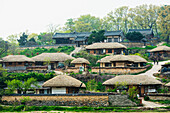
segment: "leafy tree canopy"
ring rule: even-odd
[[[20,35],[20,39],[18,39],[19,44],[20,46],[24,46],[27,42],[28,35],[25,34],[25,31],[22,35],[21,37]]]
[[[101,31],[96,32],[98,31],[93,31],[89,38],[88,39],[88,44],[92,44],[94,42],[98,42],[102,41],[103,42],[106,37],[104,35],[105,30],[99,30]]]
[[[145,37],[139,32],[130,32],[126,34],[126,38],[131,41],[140,41]]]

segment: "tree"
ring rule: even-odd
[[[60,31],[58,29],[59,25],[49,24],[48,27],[48,32],[51,36],[51,38],[52,38],[54,34],[58,31]]]
[[[18,43],[17,38],[18,38],[18,34],[13,34],[15,35],[9,35],[7,38],[7,40],[9,43],[16,44]]]
[[[164,38],[167,42],[169,45],[169,41],[170,29],[169,31],[170,27],[170,5],[165,6],[161,7],[161,10],[159,14],[159,19],[158,23],[160,26],[160,30],[162,34],[160,35],[164,37]]]
[[[75,30],[75,24],[74,19],[71,18],[66,20],[68,21],[65,23],[65,30],[70,32],[74,32]]]
[[[96,83],[95,79],[91,80],[90,79],[87,83],[87,90],[90,91],[96,91],[97,89],[97,81]]]
[[[24,46],[27,42],[28,35],[25,34],[25,31],[22,35],[21,37],[20,35],[20,39],[18,39],[19,44],[20,46]]]
[[[140,41],[145,37],[139,32],[130,32],[126,34],[126,38],[131,41]]]
[[[88,40],[88,44],[92,44],[94,42],[101,42],[102,41],[103,42],[106,37],[104,36],[105,30],[101,30],[97,32],[95,31],[94,30],[90,36],[89,36]]]
[[[37,44],[38,43],[40,45],[52,45],[54,41],[52,38],[52,37],[50,33],[43,32],[44,33],[40,33],[38,36]]]
[[[25,45],[28,46],[37,45],[37,44],[34,38],[32,38],[28,40]]]
[[[7,85],[9,93],[13,93],[14,90],[17,89],[23,93],[25,94],[26,92],[27,91],[31,89],[33,89],[35,88],[30,85],[33,85],[39,87],[37,84],[36,79],[32,78],[29,78],[29,80],[28,78],[26,82],[25,80],[23,84],[22,81],[14,79],[11,81],[9,81],[9,80],[5,82]]]
[[[0,39],[0,57],[2,57],[2,55],[6,53],[9,48],[9,46],[8,42],[4,41],[1,37]]]
[[[134,97],[137,97],[137,92],[138,94],[137,88],[133,86],[132,88],[129,88],[128,93],[131,99],[134,99]]]

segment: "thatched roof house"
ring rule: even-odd
[[[3,62],[34,62],[34,60],[25,56],[26,55],[10,55],[6,56],[2,58]]]
[[[121,76],[117,76],[104,82],[103,85],[114,85],[118,83],[122,83],[124,82],[128,85],[161,85],[162,83],[154,78],[152,77],[150,77],[146,75],[119,75]]]
[[[45,87],[50,87],[51,89],[51,93],[54,94],[63,94],[74,93],[78,93],[80,88],[84,88],[86,87],[85,84],[78,80],[70,76],[64,75],[59,75],[45,82],[42,86]]]
[[[126,90],[130,89],[128,88],[136,87],[140,96],[144,96],[148,93],[153,93],[157,92],[157,88],[158,90],[162,85],[162,83],[154,78],[152,77],[150,77],[146,75],[119,75],[121,76],[117,76],[104,82],[103,85],[107,86],[106,87],[106,89],[113,89],[116,87],[114,86],[118,84],[122,84],[122,83],[127,85],[127,89]]]
[[[86,47],[86,49],[111,49],[122,48],[126,49],[127,47],[119,43],[115,42],[116,43],[94,43]]]
[[[75,59],[70,63],[75,64],[89,64],[91,63],[87,60],[83,58],[77,58]]]
[[[170,47],[166,46],[159,46],[153,49],[149,51],[152,52],[159,52],[163,51],[167,52],[165,51],[170,51]]]
[[[80,85],[82,84],[81,88],[82,87],[86,88],[84,87],[86,87],[84,83],[83,83],[77,79],[74,78],[70,76],[64,75],[59,75],[45,82],[42,86],[45,87],[80,87]]]
[[[69,59],[75,59],[75,58],[71,56],[64,53],[43,53],[34,57],[32,57],[33,60],[38,61],[46,61],[47,60],[52,61],[56,61],[61,62],[65,61]]]

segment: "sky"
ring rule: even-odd
[[[1,36],[4,40],[8,36],[14,34],[19,34],[20,32],[24,32],[28,29],[28,33],[35,33],[46,32],[49,24],[51,24],[63,26],[67,19],[72,18],[76,18],[80,16],[81,15],[91,14],[93,16],[99,17],[101,18],[107,15],[110,11],[114,11],[115,8],[118,8],[122,6],[128,6],[131,8],[144,4],[163,5],[170,5],[170,0],[0,0],[0,38]]]

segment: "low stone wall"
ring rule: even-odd
[[[148,94],[149,98],[153,100],[170,100],[170,93],[162,94],[154,94],[150,93],[152,94]]]
[[[44,95],[26,96],[23,97],[29,97],[32,100],[26,103],[26,105],[28,105],[33,106],[31,105],[40,106],[44,106],[42,105],[51,106],[109,106],[109,102],[111,106],[136,106],[136,103],[135,103],[130,100],[129,100],[127,95],[110,95],[104,94],[106,95],[77,95],[73,96],[67,95],[46,95],[42,96]],[[8,103],[8,104],[12,104],[16,103],[20,104],[20,99],[24,99],[23,98],[20,94],[19,96],[12,95],[10,96],[2,96],[2,101]]]
[[[125,74],[138,73],[146,70],[148,68],[145,67],[141,68],[143,67],[138,68],[134,68],[122,67],[100,67],[100,71],[101,73],[105,73],[120,74]],[[92,70],[92,72],[99,72],[99,67],[93,67]]]
[[[108,100],[108,96],[24,96],[24,97],[28,97],[32,100],[26,104],[28,105],[43,106],[43,105],[52,106],[107,106],[109,105]],[[15,103],[13,102],[17,102],[20,103],[20,99],[24,99],[23,98],[23,96],[3,96],[2,99],[2,101],[6,101],[10,104]]]
[[[132,102],[129,98],[128,100],[128,95],[109,95],[109,102],[111,106],[119,106],[117,105],[122,106],[136,106],[138,105],[134,102]]]

